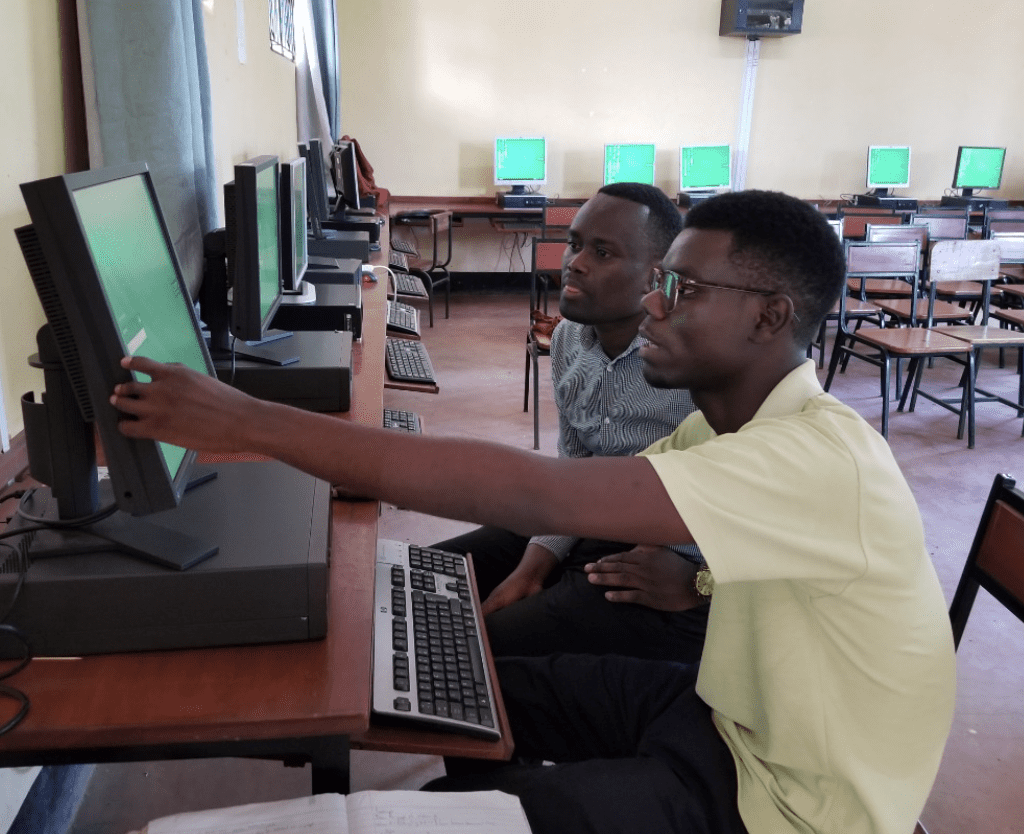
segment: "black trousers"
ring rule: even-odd
[[[604,596],[605,588],[591,584],[583,570],[584,565],[608,554],[630,550],[634,545],[583,538],[548,579],[545,590],[487,616],[486,627],[493,656],[541,656],[555,653],[612,654],[692,663],[700,660],[707,624],[707,606],[683,612],[664,612],[633,604],[607,602]],[[471,553],[480,599],[485,599],[518,565],[529,539],[499,528],[483,527],[432,546],[452,552]]]
[[[496,663],[518,757],[556,763],[552,765],[505,764],[500,766],[462,760],[455,774],[431,782],[425,789],[451,791],[497,789],[520,797],[534,834],[562,834],[582,832],[604,834],[747,834],[737,808],[736,767],[731,754],[711,721],[711,710],[695,693],[697,666],[614,656],[561,655],[541,658],[504,658]]]

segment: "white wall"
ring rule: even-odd
[[[338,4],[342,65],[342,129],[357,138],[374,167],[378,184],[398,194],[471,196],[493,194],[491,153],[496,134],[547,135],[551,157],[547,195],[588,196],[600,185],[602,144],[619,141],[654,141],[658,147],[658,184],[671,194],[676,192],[679,145],[735,141],[745,60],[745,39],[718,36],[720,0],[646,0],[640,3],[575,0],[364,0]],[[866,151],[869,144],[911,144],[913,197],[936,199],[951,185],[956,150],[959,144],[995,144],[1009,147],[1001,195],[1024,199],[1024,77],[1019,39],[1024,27],[1024,4],[1016,0],[816,0],[806,3],[801,35],[762,40],[751,134],[747,187],[782,189],[806,198],[825,199],[864,190]]]

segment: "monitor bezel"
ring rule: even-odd
[[[145,162],[62,175],[22,184],[22,194],[52,280],[60,310],[46,307],[55,300],[44,303],[44,311],[53,328],[63,327],[50,316],[63,315],[73,343],[58,340],[64,367],[79,368],[91,409],[83,415],[94,422],[102,444],[115,500],[121,510],[137,517],[175,508],[188,484],[197,452],[187,449],[175,473],[170,473],[157,441],[127,438],[117,427],[124,416],[109,403],[115,385],[133,380],[134,374],[121,367],[121,359],[132,354],[121,335],[89,244],[73,192],[125,178],[141,176],[154,206],[160,229],[173,266],[179,291],[208,375],[215,373],[149,169]]]
[[[279,183],[279,209],[281,264],[281,274],[284,292],[299,292],[309,264],[309,253],[307,237],[308,218],[307,175],[307,159],[301,156],[280,164]],[[301,245],[304,255],[299,271],[295,269],[295,249]],[[302,215],[300,222],[294,215],[297,193],[300,188],[302,196],[300,211]],[[301,230],[301,241],[297,236]]]
[[[256,157],[234,165],[235,235],[234,271],[230,278],[232,283],[231,332],[237,338],[247,342],[257,342],[264,338],[282,301],[283,287],[280,259],[280,185],[278,175],[279,157],[266,155]],[[265,315],[261,314],[262,302],[262,286],[260,282],[259,253],[257,180],[260,174],[272,168],[274,172],[275,239],[279,249],[276,264],[278,275],[277,292]]]
[[[1006,146],[959,145],[954,168],[952,189],[965,189],[969,193],[979,189],[994,190],[1000,188],[1003,175],[1005,168]],[[959,182],[961,174],[960,170],[962,157],[965,150],[997,150],[1002,152],[998,180],[995,185],[962,184]]]
[[[654,185],[656,181],[657,166],[656,165],[657,150],[655,143],[635,142],[623,142],[621,143],[605,143],[604,148],[603,185],[607,185],[613,182],[639,182],[650,185]],[[640,180],[609,180],[608,173],[609,160],[608,157],[611,149],[616,148],[620,149],[625,147],[644,148],[649,148],[651,153],[651,174],[650,181]]]
[[[361,210],[362,206],[359,187],[358,168],[358,161],[355,149],[355,144],[350,140],[337,140],[334,157],[337,175],[335,179],[335,188],[347,208],[354,210]]]
[[[548,174],[548,159],[547,140],[545,136],[533,135],[504,135],[495,137],[493,145],[493,163],[494,185],[499,186],[527,187],[532,186],[539,186],[547,184]],[[502,178],[498,176],[499,164],[499,143],[507,141],[539,141],[543,143],[544,155],[544,171],[541,178]]]
[[[308,187],[312,190],[317,210],[317,220],[322,223],[330,218],[331,208],[329,173],[325,156],[323,150],[323,144],[319,138],[310,138],[307,145],[308,149],[307,163],[309,174],[307,181]]]
[[[733,150],[730,143],[717,143],[715,144],[681,145],[679,149],[679,164],[678,168],[679,180],[679,191],[685,193],[694,193],[728,191],[732,186]],[[726,184],[702,185],[683,185],[684,174],[683,167],[686,151],[699,149],[722,148],[727,148],[729,157],[727,167],[728,175]]]
[[[885,189],[906,188],[910,187],[910,176],[912,157],[910,146],[902,145],[875,145],[868,147],[866,169],[866,188],[871,189]],[[893,150],[906,151],[907,161],[906,167],[907,171],[905,182],[893,183],[872,182],[871,175],[872,170],[871,165],[872,153],[876,151],[888,151]]]

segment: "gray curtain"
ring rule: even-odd
[[[217,225],[211,97],[201,0],[78,0],[78,6],[91,168],[96,168],[141,161],[148,163],[189,291],[195,299],[202,279],[202,237]]]
[[[335,0],[310,0],[311,21],[319,62],[321,81],[331,135],[336,140],[340,135],[340,97],[338,39]]]

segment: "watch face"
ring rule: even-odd
[[[714,579],[712,573],[708,568],[705,567],[697,572],[695,579],[695,587],[698,594],[705,597],[710,597],[714,589]]]

